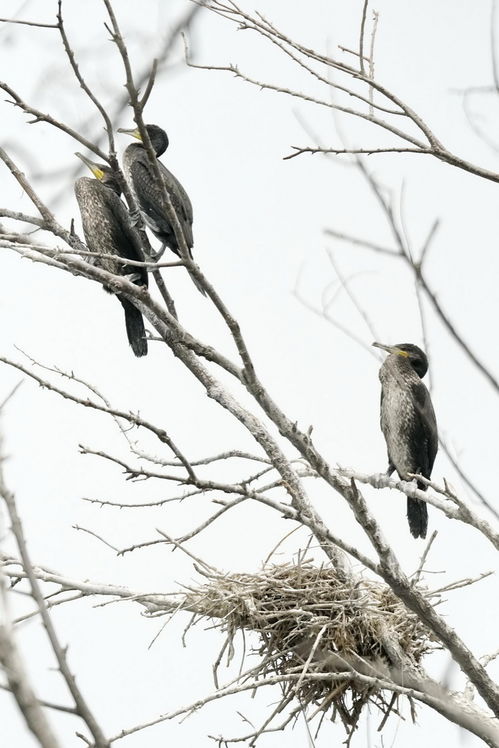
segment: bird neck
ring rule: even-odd
[[[113,192],[119,197],[121,194],[121,188],[117,181],[113,179],[105,182],[101,182],[104,186]]]
[[[418,374],[411,365],[409,358],[394,354],[392,354],[387,357],[380,370],[379,375],[381,382],[392,377],[408,379],[421,380]]]

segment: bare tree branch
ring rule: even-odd
[[[488,539],[495,548],[499,551],[499,533],[488,522],[477,515],[447,486],[443,489],[430,481],[428,482],[423,476],[418,476],[418,480],[426,483],[446,497],[447,501],[442,501],[435,495],[417,488],[415,484],[388,477],[385,473],[370,475],[342,467],[339,472],[349,478],[371,486],[377,489],[388,488],[399,490],[406,496],[424,501],[440,510],[451,519],[458,520],[476,528],[482,535]]]
[[[0,566],[0,664],[4,671],[7,679],[7,686],[0,685],[1,688],[11,691],[25,720],[28,727],[43,748],[57,748],[60,744],[42,709],[43,703],[38,701],[31,685],[27,671],[16,642],[8,610],[8,604],[3,571]]]
[[[110,743],[105,737],[80,690],[68,665],[65,651],[60,643],[48,612],[45,601],[32,566],[25,541],[22,525],[18,514],[14,496],[7,488],[4,481],[3,470],[1,462],[4,456],[0,455],[0,494],[5,501],[11,522],[13,533],[16,539],[25,572],[30,584],[31,593],[36,603],[60,671],[74,700],[76,710],[87,726],[94,739],[96,748],[109,748]],[[58,744],[46,742],[46,746]]]

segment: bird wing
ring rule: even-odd
[[[174,233],[166,216],[161,207],[162,203],[162,193],[151,171],[149,164],[144,162],[141,158],[137,158],[130,164],[130,175],[133,182],[135,193],[141,209],[151,220],[153,230],[156,225],[158,232],[169,234]],[[193,245],[192,225],[193,215],[192,207],[189,197],[180,183],[172,173],[162,164],[158,162],[163,175],[169,196],[177,216],[181,224],[187,244],[190,249]]]
[[[172,199],[176,201],[178,200],[178,208],[175,201],[175,210],[180,213],[181,217],[191,226],[193,221],[193,211],[191,202],[189,197],[182,185],[178,180],[164,165],[160,163],[160,169],[164,176],[170,192],[170,184]]]
[[[101,192],[101,198],[113,219],[112,229],[114,242],[119,255],[124,258],[136,261],[144,261],[145,259],[139,236],[137,232],[131,223],[129,214],[125,206],[117,194],[108,188],[104,188]],[[141,268],[137,266],[123,266],[122,274],[133,273],[139,273],[142,285],[148,285],[148,276],[146,268]]]
[[[421,430],[424,436],[419,452],[420,469],[425,477],[430,477],[434,462],[438,449],[438,433],[436,419],[430,395],[426,387],[422,381],[412,383],[412,390],[416,407]]]

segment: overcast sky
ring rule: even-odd
[[[411,275],[402,263],[326,237],[328,226],[391,247],[390,232],[358,171],[340,160],[306,155],[283,161],[295,146],[313,146],[313,133],[324,146],[341,147],[337,125],[352,146],[374,147],[398,141],[345,117],[336,121],[329,109],[255,88],[227,73],[186,68],[180,43],[150,97],[145,119],[167,129],[171,145],[162,160],[179,177],[194,203],[194,257],[239,321],[264,384],[281,407],[304,429],[313,424],[316,445],[331,462],[371,473],[386,469],[385,445],[379,427],[378,360],[299,301],[295,292],[318,308],[324,293],[339,290],[328,249],[354,290],[382,342],[423,342]],[[119,548],[154,537],[157,526],[173,536],[188,530],[214,510],[205,497],[152,510],[115,510],[83,502],[82,497],[141,502],[166,496],[163,484],[125,482],[117,467],[78,453],[80,444],[126,457],[126,445],[113,424],[25,381],[3,418],[8,482],[16,493],[34,561],[77,577],[125,585],[140,591],[170,591],[198,579],[188,559],[161,546],[120,557],[73,525],[91,529]],[[135,360],[127,343],[120,304],[97,285],[25,260],[2,249],[0,354],[23,361],[14,345],[45,364],[72,372],[92,383],[118,408],[136,410],[168,431],[191,459],[231,448],[256,450],[251,438],[205,397],[200,386],[161,343],[151,343],[148,357]],[[146,620],[132,603],[93,608],[94,600],[61,606],[53,616],[85,695],[109,735],[208,694],[213,690],[211,669],[224,637],[203,621],[180,646],[188,616],[177,615],[148,650],[164,621]],[[436,217],[442,222],[427,262],[427,275],[453,321],[492,371],[499,371],[497,340],[498,216],[497,185],[420,155],[370,155],[367,165],[402,204],[406,230],[417,251]],[[499,156],[474,133],[463,109],[462,89],[491,84],[490,4],[459,0],[421,0],[417,3],[377,0],[376,76],[421,115],[450,150],[489,169],[499,170]],[[434,403],[440,428],[463,468],[494,503],[498,436],[498,399],[427,309]],[[3,79],[30,103],[96,138],[103,127],[69,71],[56,30],[0,24],[0,61]],[[64,225],[81,228],[73,188],[80,144],[44,123],[28,125],[26,116],[1,97],[1,143],[28,175]],[[203,10],[190,33],[191,52],[199,64],[236,64],[251,77],[328,98],[328,92],[266,42]],[[289,526],[268,510],[245,504],[190,544],[190,549],[224,571],[255,571]],[[337,54],[339,45],[357,49],[361,1],[311,0],[307,3],[243,0],[245,9],[262,11],[277,26],[309,47]],[[118,56],[103,25],[106,18],[103,2],[65,3],[67,29],[85,77],[111,112],[123,92],[124,79]],[[259,723],[276,696],[263,695],[213,704],[183,723],[167,723],[129,738],[126,746],[214,746],[208,735],[234,736],[247,730],[236,710]],[[439,531],[430,559],[428,583],[435,587],[497,567],[496,559],[476,532],[446,519],[430,507],[430,531]],[[114,3],[137,72],[146,67],[189,4],[183,0]],[[497,649],[497,585],[494,576],[472,588],[452,593],[441,611],[478,656]],[[165,275],[184,325],[203,340],[232,355],[232,346],[218,317],[181,269],[173,268]],[[391,716],[384,733],[384,745],[479,743],[421,706],[416,727],[404,705],[404,723]],[[408,573],[416,569],[423,546],[408,535],[403,499],[397,493],[366,491],[370,504]],[[38,621],[23,626],[20,641],[40,694],[68,702]],[[369,550],[340,496],[319,487],[312,498],[335,533]],[[4,745],[31,748],[34,744],[8,694],[0,693]],[[369,345],[373,337],[344,292],[339,292],[331,315]],[[58,4],[3,1],[2,14],[52,23]],[[33,214],[34,210],[4,167],[0,171],[0,205]],[[494,138],[499,104],[488,96],[471,98],[474,122]],[[377,714],[370,715],[351,745],[381,747]],[[306,746],[306,730],[299,724],[284,737],[262,737],[261,746]],[[447,477],[470,502],[474,501],[441,453],[432,473],[438,482]],[[73,719],[50,714],[64,745],[79,745]],[[316,747],[338,745],[345,737],[341,726],[325,725]],[[301,530],[284,545],[277,562],[289,561],[308,538]],[[0,401],[19,379],[19,373],[2,367]],[[439,679],[447,670],[448,662],[438,654],[424,664]],[[125,111],[115,126],[131,126],[133,117]],[[118,136],[119,152],[128,144],[127,136]],[[450,687],[463,687],[450,671]],[[160,454],[155,443],[140,442]]]

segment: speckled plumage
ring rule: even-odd
[[[90,251],[119,256],[136,261],[143,261],[144,257],[138,235],[130,222],[129,214],[119,196],[119,189],[113,181],[109,186],[96,179],[82,177],[76,181],[74,188],[80,211],[85,239]],[[147,343],[142,315],[138,309],[124,297],[116,295],[124,309],[128,340],[136,357],[147,355]],[[134,282],[138,285],[148,286],[147,269],[116,262],[108,258],[99,258],[94,260],[95,264],[111,273],[123,275],[134,274],[139,276]]]
[[[408,344],[399,344],[393,348],[410,352],[406,357],[392,351],[380,368],[379,377],[382,385],[380,422],[387,446],[389,464],[388,473],[396,471],[402,480],[411,480],[407,474],[418,473],[429,479],[438,448],[438,436],[436,419],[429,393],[421,378],[426,373],[428,364],[425,353],[415,346]],[[425,502],[415,499],[407,498],[407,513],[411,533],[416,537],[426,537],[427,527],[427,506]],[[426,486],[419,482],[418,488],[425,490]]]

